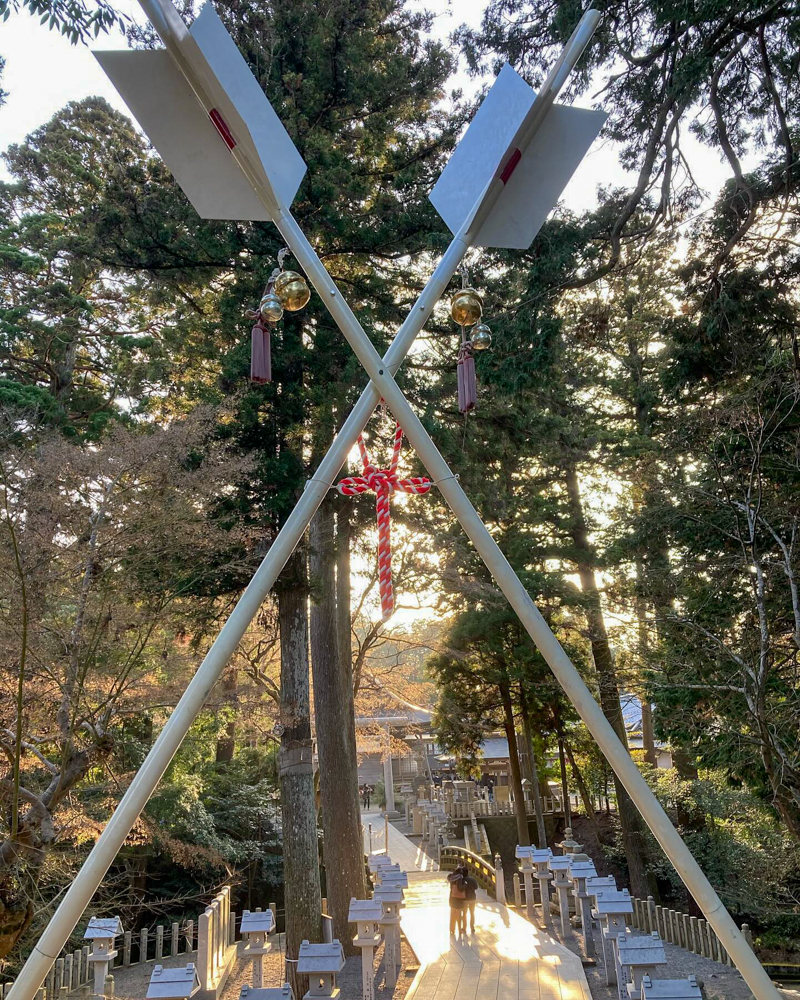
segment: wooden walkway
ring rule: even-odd
[[[448,887],[444,873],[407,864],[421,853],[412,842],[390,826],[389,837],[389,855],[409,872],[409,883],[401,916],[402,930],[420,962],[420,969],[405,1000],[592,1000],[579,958],[518,915],[493,901],[481,889],[476,910],[476,934],[457,941],[449,936]],[[373,851],[383,850],[382,818],[379,825],[373,820]],[[376,844],[374,826],[381,825],[381,843]],[[423,864],[434,865],[426,858]]]
[[[438,871],[438,864],[430,858],[418,846],[389,824],[389,854],[394,862],[400,864],[403,869],[410,873],[414,871]],[[362,822],[364,830],[364,851],[370,853],[370,839],[369,828],[371,824],[371,853],[379,854],[386,852],[385,835],[385,822],[382,814],[376,811],[362,812]]]

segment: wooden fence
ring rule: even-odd
[[[135,932],[126,931],[116,943],[117,955],[109,964],[109,972],[145,963],[157,963],[166,957],[189,956],[197,950],[199,934],[199,920],[189,920],[147,927]],[[76,950],[62,953],[53,965],[42,988],[37,995],[37,1000],[57,1000],[69,993],[93,984],[93,969],[89,960],[90,948],[88,944]],[[238,930],[241,920],[233,911],[228,914],[229,928],[227,939],[231,944],[239,937]],[[0,984],[0,1000],[3,1000],[13,985],[13,981]],[[269,905],[277,921],[277,910],[274,904]]]
[[[514,800],[500,801],[496,799],[475,798],[471,801],[463,801],[451,800],[447,797],[439,795],[437,799],[443,806],[446,814],[454,819],[470,820],[473,815],[480,818],[503,816],[514,816]],[[552,796],[545,796],[542,800],[544,815],[563,815],[562,799]],[[577,812],[581,804],[577,796],[570,795],[570,809]],[[534,812],[532,803],[526,800],[526,813],[532,816]],[[594,804],[599,812],[604,807],[598,798]]]
[[[733,962],[711,926],[706,920],[655,904],[651,895],[646,900],[636,897],[631,897],[634,909],[631,919],[631,925],[649,934],[656,930],[662,939],[698,955],[732,966]],[[741,926],[742,933],[752,947],[752,935],[746,923]]]

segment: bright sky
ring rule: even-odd
[[[127,109],[87,47],[70,45],[63,36],[40,25],[37,18],[21,12],[0,23],[0,53],[7,61],[1,86],[10,93],[6,105],[0,109],[0,150],[23,140],[28,133],[45,122],[66,103],[93,95],[104,96],[113,107],[127,113]],[[610,144],[597,141],[563,194],[563,202],[575,211],[592,207],[596,202],[597,183],[629,183]],[[411,6],[437,11],[433,34],[444,40],[461,22],[479,23],[485,0],[462,0],[455,6],[447,0],[412,0]],[[713,195],[727,175],[715,153],[703,147],[687,134],[683,139],[684,147],[691,159],[693,172],[701,186]],[[100,49],[127,47],[121,32],[101,36],[93,47]],[[137,20],[144,20],[136,0],[117,0],[114,7]],[[452,84],[469,91],[476,86],[462,71]],[[1,163],[0,176],[8,177]]]

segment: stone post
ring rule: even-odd
[[[212,946],[211,937],[212,909],[208,906],[198,919],[197,964],[198,974],[202,991],[211,989],[213,979],[212,966]]]
[[[501,855],[496,853],[495,858],[496,886],[496,893],[495,898],[498,903],[505,904],[506,899],[505,892],[505,883]]]
[[[394,813],[395,809],[395,805],[392,758],[388,745],[387,746],[386,756],[383,762],[384,780],[386,802],[385,807],[387,812]],[[387,745],[390,737],[387,730]]]
[[[542,924],[548,930],[552,930],[552,921],[549,900],[549,884],[552,877],[548,867],[549,858],[553,856],[549,848],[544,848],[531,852],[531,858],[535,866],[537,880],[539,884]]]
[[[698,952],[704,957],[709,957],[708,952],[706,933],[706,923],[705,919],[699,918],[697,923],[698,929],[700,947]]]
[[[534,904],[533,877],[534,869],[531,859],[527,858],[522,861],[521,867],[525,891],[525,900],[526,916],[529,921],[533,923],[534,917]]]

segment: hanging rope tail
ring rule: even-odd
[[[378,577],[383,621],[387,621],[394,612],[394,602],[391,567],[391,537],[390,496],[397,489],[414,494],[426,494],[434,484],[426,477],[398,478],[397,471],[402,447],[403,431],[397,423],[395,433],[392,457],[388,468],[381,470],[372,464],[363,437],[359,434],[358,445],[363,467],[363,475],[343,478],[336,486],[339,493],[348,497],[370,491],[375,491],[378,534]]]

